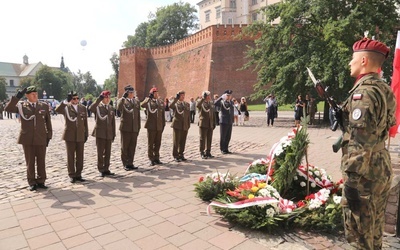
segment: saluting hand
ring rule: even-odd
[[[179,99],[180,97],[180,93],[179,91],[176,95],[176,99]]]
[[[71,91],[67,96],[67,102],[70,102],[71,101],[73,97],[72,98],[73,92]]]
[[[16,97],[16,98],[21,99],[23,97],[27,90],[26,86],[25,88],[17,92]]]
[[[98,99],[103,100],[104,99],[104,95],[100,94],[98,98]]]
[[[127,98],[129,94],[128,90],[127,92],[126,90],[123,95],[124,98]]]
[[[152,93],[150,93],[149,96],[150,99],[153,99],[154,98],[154,94]]]

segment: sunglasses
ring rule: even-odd
[[[71,98],[74,100],[79,100],[79,97],[73,97],[75,98]]]

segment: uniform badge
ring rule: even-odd
[[[361,100],[363,95],[360,93],[356,93],[358,94],[354,94],[352,99],[355,100]]]
[[[362,113],[360,109],[356,108],[358,109],[353,110],[352,115],[353,120],[357,120],[361,118]]]

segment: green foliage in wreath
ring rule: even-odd
[[[201,200],[206,201],[210,201],[214,199],[222,196],[222,197],[226,196],[226,191],[230,190],[234,190],[237,185],[236,178],[228,173],[225,175],[218,174],[216,178],[208,177],[204,178],[200,178],[199,182],[194,184],[195,188],[196,196],[200,198]]]
[[[301,130],[298,130],[295,136],[292,140],[291,145],[287,146],[285,152],[287,153],[282,153],[275,158],[275,163],[274,167],[275,169],[274,176],[274,181],[271,185],[280,193],[282,197],[289,199],[294,197],[290,197],[290,193],[287,192],[290,188],[298,167],[301,163],[306,151],[309,141],[307,130],[305,125]]]
[[[252,166],[248,169],[248,174],[253,173],[262,174],[266,174],[268,168],[268,164],[264,164],[258,163]]]
[[[336,204],[332,202],[330,197],[330,202],[325,205],[313,210],[304,210],[294,221],[294,226],[304,229],[321,232],[336,233],[344,230],[343,221],[342,208],[340,204]]]

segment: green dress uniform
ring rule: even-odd
[[[199,122],[198,122],[200,138],[200,153],[203,158],[208,157],[212,157],[211,152],[211,148],[213,132],[216,126],[214,120],[215,116],[214,115],[215,109],[214,105],[212,101],[207,101],[202,98],[197,101],[196,106],[198,110],[199,116]]]
[[[68,174],[70,178],[77,179],[82,179],[81,173],[83,169],[84,155],[84,144],[88,137],[88,132],[87,111],[86,107],[81,104],[73,105],[70,103],[62,102],[55,110],[58,114],[63,114],[65,118],[65,127],[62,139],[65,140],[67,152],[67,162]]]
[[[21,128],[18,140],[18,144],[22,144],[25,156],[27,168],[27,181],[30,186],[40,185],[44,185],[45,181],[47,177],[45,167],[46,148],[50,139],[52,138],[52,126],[49,107],[46,103],[39,101],[35,103],[30,103],[27,101],[19,102],[19,98],[13,96],[9,103],[6,105],[5,110],[10,113],[20,113],[20,118]],[[35,160],[37,167],[37,178],[35,175]]]
[[[139,101],[134,98],[130,99],[122,97],[122,98],[118,100],[117,109],[120,113],[121,116],[120,121],[120,126],[119,128],[121,136],[121,159],[124,166],[126,170],[134,169],[134,165],[133,165],[138,136],[140,129],[141,125],[140,110],[140,105]]]
[[[115,110],[110,104],[105,104],[98,98],[89,108],[89,110],[96,114],[96,122],[95,127],[93,131],[92,136],[96,137],[97,154],[98,164],[98,169],[100,173],[109,173],[110,160],[111,152],[111,146],[116,136]]]
[[[141,103],[141,107],[146,108],[147,112],[147,119],[145,125],[146,130],[147,128],[148,142],[148,157],[151,162],[151,165],[158,164],[160,163],[160,153],[159,153],[161,145],[162,135],[165,125],[165,108],[164,103],[162,99],[158,99],[146,97],[144,101]]]
[[[175,97],[173,101],[169,106],[174,112],[174,117],[171,126],[173,129],[173,157],[178,161],[182,160],[186,160],[184,157],[184,153],[188,130],[190,127],[190,104],[184,101],[180,101]]]
[[[342,199],[343,210],[345,222],[345,232],[347,240],[352,244],[356,244],[358,249],[381,249],[384,226],[384,214],[392,178],[392,169],[390,156],[388,151],[385,147],[385,141],[388,137],[388,129],[395,124],[395,111],[396,105],[394,96],[389,86],[374,72],[361,77],[350,91],[350,95],[343,105],[343,114],[345,131],[343,135],[341,168],[344,176],[345,185],[358,190],[360,197],[359,211],[350,211],[347,199]]]

